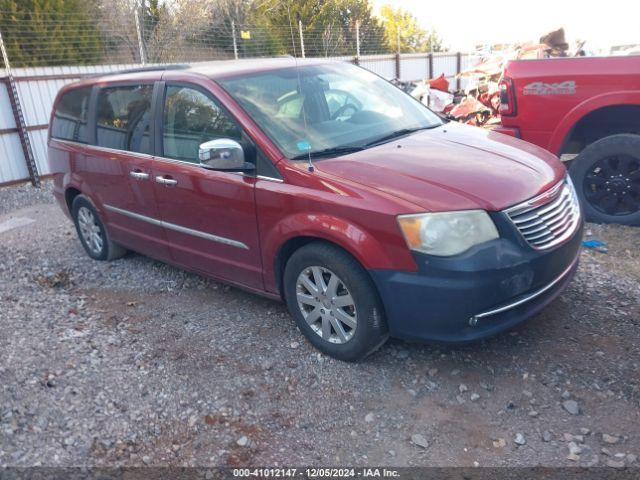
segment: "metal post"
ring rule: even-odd
[[[456,67],[456,89],[460,91],[461,85],[461,80],[459,76],[461,72],[461,52],[457,52],[456,57],[457,66]]]
[[[359,65],[360,51],[360,24],[359,20],[356,20],[355,26],[356,40],[356,56],[354,62],[357,65]]]
[[[16,83],[12,73],[8,56],[1,31],[0,33],[0,49],[5,68],[9,98],[13,113],[27,167],[31,182],[34,187],[40,187],[40,179],[27,128],[17,89]]]
[[[142,65],[146,65],[146,57],[144,49],[143,41],[142,36],[142,31],[139,18],[138,10],[137,6],[134,12],[135,21],[136,27],[137,37],[139,49],[140,61]]]
[[[302,24],[301,20],[298,21],[299,31],[300,40],[301,50],[301,54],[302,58],[305,58],[305,49],[303,33]]]
[[[401,60],[400,58],[401,46],[400,39],[401,41],[400,32],[400,28],[401,27],[397,26],[397,51],[395,57],[395,69],[396,77],[399,81],[400,77],[400,64]]]
[[[428,58],[428,74],[429,72],[428,78],[432,79],[434,74],[433,71],[433,53],[429,53]]]
[[[237,61],[238,57],[238,52],[236,36],[235,22],[233,20],[231,21],[232,31],[233,49],[234,53],[234,57]]]

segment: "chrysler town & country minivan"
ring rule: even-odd
[[[385,80],[357,66],[335,61],[282,59],[227,61],[146,69],[85,79],[64,87],[56,99],[50,123],[48,151],[56,199],[73,220],[86,254],[97,260],[112,260],[131,250],[269,297],[283,299],[303,334],[322,352],[343,360],[361,360],[391,336],[410,340],[457,342],[476,340],[508,329],[537,313],[564,289],[577,269],[583,217],[571,182],[557,157],[535,146],[504,135],[445,121]]]

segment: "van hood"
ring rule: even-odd
[[[533,197],[549,188],[564,177],[566,170],[557,157],[547,151],[528,143],[503,134],[452,122],[433,129],[421,131],[379,146],[336,158],[317,161],[315,165],[317,170],[379,190],[410,202],[428,211],[448,211],[480,208],[491,211],[498,211]]]

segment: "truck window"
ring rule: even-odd
[[[150,114],[153,85],[135,85],[131,86],[108,87],[100,90],[97,103],[97,134],[96,138],[98,146],[121,150],[151,154],[151,143],[149,127],[150,123]]]
[[[51,128],[51,134],[52,138],[66,140],[81,143],[88,143],[87,117],[91,87],[83,87],[70,90],[63,94],[55,108]]]

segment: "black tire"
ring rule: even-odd
[[[97,211],[91,201],[85,195],[77,195],[73,201],[71,211],[78,236],[87,254],[93,259],[103,261],[110,261],[124,256],[128,251],[112,241]],[[93,216],[96,234],[101,240],[100,248],[86,239],[82,230],[80,216],[85,215],[88,210]]]
[[[618,134],[603,138],[587,146],[571,163],[569,172],[588,221],[599,223],[615,223],[627,225],[640,225],[640,135],[630,134]]]
[[[368,274],[356,259],[340,248],[321,241],[315,241],[302,247],[291,256],[286,265],[283,280],[285,299],[291,314],[305,336],[317,349],[330,356],[343,361],[357,361],[363,359],[381,346],[389,337],[383,307],[376,288]],[[324,338],[307,323],[297,299],[298,288],[297,284],[299,276],[304,272],[315,266],[321,267],[330,271],[327,275],[333,273],[339,278],[341,286],[353,298],[356,315],[356,326],[348,340],[343,343],[333,343]],[[338,331],[331,325],[331,332],[337,337]]]

